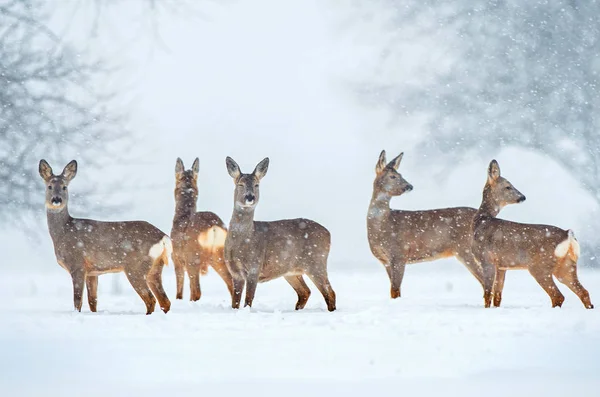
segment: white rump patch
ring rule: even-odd
[[[580,252],[580,248],[579,244],[575,238],[573,231],[569,229],[568,231],[568,235],[567,239],[566,239],[556,246],[554,253],[555,257],[563,258],[567,255],[571,247],[574,253],[578,259],[579,258]]]
[[[163,255],[166,250],[166,254],[169,258],[171,256],[173,249],[171,240],[168,236],[164,236],[160,241],[152,246],[149,251],[149,255],[152,259],[156,259]]]
[[[227,234],[225,230],[218,226],[214,226],[209,229],[199,234],[197,240],[199,244],[202,248],[218,248],[223,247]]]

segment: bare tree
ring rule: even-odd
[[[0,220],[19,224],[30,215],[42,208],[39,194],[40,182],[37,173],[37,163],[41,157],[62,158],[61,153],[75,153],[77,157],[85,159],[86,164],[100,166],[105,159],[117,157],[126,149],[127,133],[122,127],[122,116],[109,109],[113,97],[107,93],[99,92],[93,83],[108,71],[101,62],[89,60],[64,43],[46,24],[49,15],[46,4],[40,0],[13,0],[0,3],[0,180]],[[107,209],[106,204],[99,205],[96,200],[90,200],[91,190],[79,192],[78,205],[89,210]]]
[[[489,154],[504,146],[519,146],[544,153],[563,166],[600,205],[600,121],[595,110],[600,106],[599,80],[600,76],[600,2],[567,0],[526,2],[515,0],[498,0],[479,2],[464,0],[450,3],[427,0],[423,1],[385,1],[387,8],[394,16],[390,21],[389,30],[412,25],[417,35],[437,35],[445,38],[439,42],[453,60],[451,67],[438,73],[431,82],[418,86],[408,86],[398,82],[370,85],[361,92],[372,100],[389,106],[398,114],[425,114],[429,119],[429,134],[423,139],[421,149],[436,153],[436,157],[452,162],[467,151]],[[385,51],[393,54],[397,36],[392,34]]]

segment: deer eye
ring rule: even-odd
[[[390,175],[391,180],[392,179],[396,179],[396,176],[394,175]]]
[[[257,188],[259,187],[259,184],[255,184],[254,187]]]
[[[67,190],[67,186],[63,186],[62,189],[63,191]]]
[[[48,187],[49,190],[52,190],[52,186],[50,184]]]
[[[507,190],[511,190],[511,187],[510,186],[506,186],[505,189]]]

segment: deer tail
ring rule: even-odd
[[[568,256],[572,261],[577,262],[580,255],[580,246],[573,232],[570,228],[567,232],[567,238],[556,246],[554,253],[556,257],[560,258],[564,258]]]

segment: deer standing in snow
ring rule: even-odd
[[[406,264],[424,262],[452,256],[461,261],[483,286],[483,274],[471,251],[471,223],[476,210],[468,207],[461,207],[416,211],[390,210],[390,201],[393,196],[399,196],[412,190],[413,186],[405,180],[398,171],[403,156],[403,152],[387,164],[385,151],[381,151],[376,167],[376,175],[373,186],[373,195],[368,209],[367,222],[368,240],[373,255],[384,265],[391,283],[391,299],[401,297],[401,286]]]
[[[246,286],[245,306],[252,306],[257,283],[283,277],[299,295],[295,310],[303,309],[310,295],[310,290],[302,276],[307,275],[323,295],[329,311],[336,310],[336,297],[328,278],[327,263],[330,247],[330,234],[328,230],[316,222],[306,219],[295,219],[266,222],[254,222],[254,212],[259,199],[259,183],[266,174],[269,163],[268,157],[262,160],[251,174],[243,174],[235,161],[228,156],[226,160],[227,169],[235,184],[234,201],[234,208],[225,244],[225,261],[233,277],[234,291],[233,308],[239,308],[242,290]]]
[[[527,269],[533,277],[550,297],[553,307],[561,307],[564,297],[553,280],[553,275],[578,296],[587,309],[593,308],[588,291],[580,283],[577,276],[577,262],[580,252],[580,247],[571,230],[565,230],[548,225],[517,223],[495,218],[505,205],[524,202],[526,197],[516,189],[509,181],[502,177],[498,163],[493,159],[488,168],[488,176],[483,192],[482,202],[474,218],[473,225],[473,253],[482,265],[484,274],[484,306],[490,308],[492,297],[495,308],[501,305],[506,270]]]
[[[176,206],[171,235],[174,250],[173,257],[175,268],[177,288],[176,299],[183,299],[184,274],[187,269],[190,282],[190,300],[197,301],[201,298],[200,274],[207,274],[209,264],[224,281],[233,298],[233,280],[223,259],[224,244],[227,233],[224,223],[217,215],[211,212],[196,212],[196,206],[198,195],[197,179],[199,170],[199,159],[196,158],[190,170],[185,170],[182,160],[178,158],[176,163],[175,174],[176,178],[175,193]]]
[[[72,278],[74,295],[74,306],[77,311],[81,311],[84,284],[87,288],[89,308],[93,313],[97,310],[97,297],[98,275],[116,272],[124,272],[133,287],[145,303],[148,315],[154,311],[157,298],[162,310],[167,313],[171,305],[162,285],[162,270],[172,251],[171,241],[167,235],[149,223],[141,221],[117,222],[105,222],[71,217],[68,208],[68,185],[77,174],[77,164],[75,160],[67,164],[60,175],[55,175],[47,162],[42,159],[39,164],[39,173],[46,183],[46,194],[45,203],[49,230],[54,246],[56,257],[59,265],[69,272]]]

